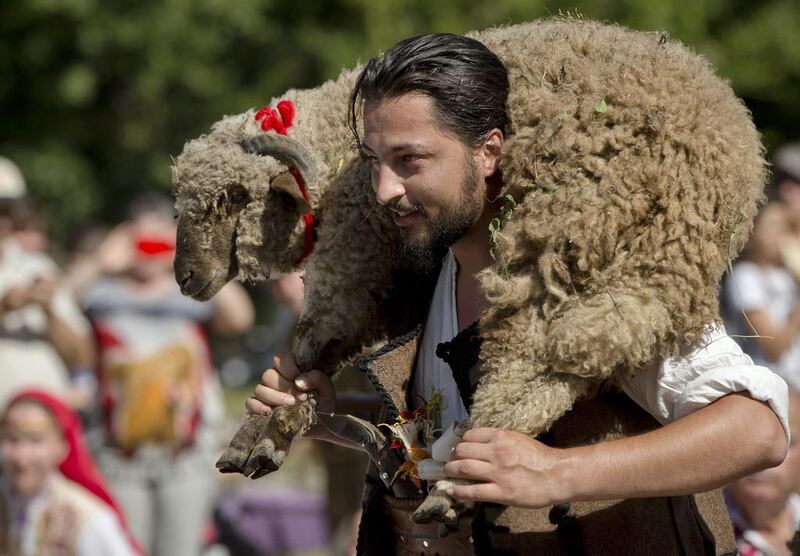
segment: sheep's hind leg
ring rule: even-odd
[[[305,433],[315,423],[315,415],[316,401],[313,397],[307,400],[290,406],[276,408],[271,414],[248,459],[244,469],[243,474],[255,479],[277,470],[285,460],[291,445],[295,438]]]
[[[452,530],[458,528],[460,518],[466,515],[467,510],[471,508],[472,504],[454,500],[447,494],[446,489],[456,484],[466,483],[466,481],[450,480],[439,480],[434,484],[426,498],[412,515],[412,519],[418,523],[428,523],[434,521],[442,523]]]

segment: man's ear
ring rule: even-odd
[[[284,172],[273,179],[270,183],[270,189],[287,194],[296,202],[298,210],[302,215],[311,212],[311,206],[305,199],[295,178],[291,172]]]
[[[478,167],[483,177],[486,178],[493,176],[499,169],[499,165],[502,155],[502,150],[504,139],[503,133],[500,129],[494,128],[488,135],[479,149]]]

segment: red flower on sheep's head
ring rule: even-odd
[[[255,115],[255,121],[261,121],[261,129],[265,132],[273,130],[282,135],[286,135],[287,131],[293,124],[296,111],[293,103],[288,100],[283,100],[277,104],[277,111],[268,105],[261,108]]]

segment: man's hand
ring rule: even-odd
[[[786,435],[779,419],[766,403],[755,400],[745,393],[733,393],[664,426],[642,434],[569,448],[550,448],[522,434],[492,429],[469,430],[453,451],[454,459],[444,467],[446,476],[479,481],[476,485],[454,486],[449,494],[455,498],[497,502],[512,506],[541,507],[564,502],[623,499],[645,497],[677,496],[719,488],[737,478],[779,464],[785,457],[787,448]]]
[[[333,412],[335,405],[335,391],[332,379],[320,371],[314,370],[301,374],[291,353],[280,353],[273,358],[273,367],[265,371],[262,375],[261,382],[255,387],[253,395],[246,401],[246,408],[250,414],[267,415],[276,407],[293,405],[298,401],[307,400],[309,391],[317,391],[317,410],[321,412]]]
[[[456,485],[449,489],[448,494],[458,499],[497,503],[522,507],[539,508],[562,502],[569,498],[559,467],[562,451],[547,446],[523,434],[487,428],[466,431],[462,441],[454,448],[452,460],[444,466],[445,475],[449,478],[469,479],[479,484]]]

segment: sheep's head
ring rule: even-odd
[[[313,185],[317,178],[313,159],[305,147],[293,139],[273,133],[260,133],[247,121],[252,119],[252,111],[243,115],[227,118],[216,125],[211,134],[188,142],[172,167],[172,178],[177,210],[177,248],[175,260],[175,275],[183,293],[199,300],[209,300],[231,279],[256,280],[292,271],[301,256],[306,232],[302,215],[311,211],[294,176],[299,175],[307,185]]]

